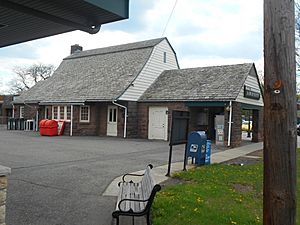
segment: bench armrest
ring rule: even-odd
[[[126,182],[125,177],[130,176],[141,177],[145,175],[143,174],[133,174],[129,173],[124,175],[123,174],[122,181],[125,182]]]
[[[123,174],[122,181],[125,182],[126,182],[125,177],[128,176],[139,176],[140,177],[145,175],[143,174],[136,174],[128,173],[124,175]],[[148,164],[148,168],[149,166],[151,170],[153,167],[153,165],[152,164]]]
[[[137,202],[145,202],[149,201],[149,199],[145,200],[133,199],[123,199],[118,203],[118,207],[120,211],[123,211],[120,206],[121,206],[122,203],[126,201]]]

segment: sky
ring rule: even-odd
[[[165,0],[130,0],[129,19],[103,25],[98,33],[93,35],[78,31],[71,32],[11,46],[0,48],[0,93],[9,93],[9,82],[14,78],[13,67],[25,67],[37,63],[52,64],[57,68],[61,61],[70,54],[70,45],[79,44],[85,50],[163,37],[167,37],[177,55],[180,68],[185,68],[254,62],[258,71],[263,71],[263,0],[177,0]],[[174,4],[175,6],[172,16],[170,17]]]

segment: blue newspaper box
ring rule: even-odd
[[[207,165],[211,163],[211,140],[207,140],[206,143],[205,159],[205,165]]]
[[[207,137],[204,131],[193,131],[195,132],[191,132],[188,137],[187,154],[187,158],[190,157],[192,158],[192,163],[194,163],[198,165],[203,165],[205,164],[206,152],[206,147]]]

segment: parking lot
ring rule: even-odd
[[[128,172],[140,170],[150,163],[156,166],[167,164],[169,147],[167,142],[113,138],[89,137],[40,137],[36,132],[10,131],[0,128],[0,165],[12,167],[12,173],[9,177],[9,181],[7,201],[7,225],[107,225],[111,219],[111,215],[116,201],[115,197],[101,196],[106,188],[114,178]],[[183,160],[184,145],[174,147],[173,161],[179,161]]]

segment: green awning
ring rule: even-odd
[[[129,1],[127,0],[108,0],[110,1],[104,0],[83,0],[94,5],[107,11],[112,12],[117,15],[123,18],[128,18],[129,16],[128,10],[129,6]]]
[[[242,102],[241,107],[242,109],[249,110],[262,110],[263,108],[263,106],[252,105],[243,103]]]

